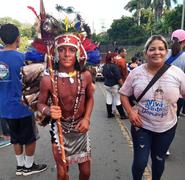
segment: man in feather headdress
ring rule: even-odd
[[[74,163],[78,163],[80,172],[79,177],[80,180],[88,180],[90,177],[90,167],[91,151],[88,133],[90,123],[90,119],[94,101],[93,95],[94,91],[92,84],[92,77],[89,71],[81,70],[80,66],[82,58],[84,62],[87,57],[83,46],[79,38],[75,35],[66,33],[55,38],[55,47],[56,53],[59,59],[59,63],[57,72],[55,76],[56,89],[59,101],[57,106],[52,105],[50,106],[47,105],[47,101],[50,96],[53,92],[52,83],[49,74],[45,73],[45,75],[41,81],[40,88],[40,93],[38,103],[38,109],[43,115],[51,117],[52,121],[51,131],[52,147],[54,158],[56,162],[57,168],[57,174],[58,180],[65,180],[69,179],[68,173],[63,169],[66,164],[68,172],[68,166]],[[60,153],[61,153],[61,145],[58,138],[59,136],[57,128],[57,123],[56,119],[60,120],[63,131],[62,134],[63,136],[65,153],[67,162],[62,161]]]

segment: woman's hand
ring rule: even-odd
[[[61,118],[62,116],[62,111],[60,107],[61,106],[56,106],[52,105],[51,107],[50,105],[50,114],[51,118],[56,120]]]
[[[136,108],[132,108],[132,109],[128,114],[128,118],[129,118],[131,123],[135,126],[140,127],[142,127],[142,123],[143,124],[141,119],[138,113],[138,110]]]
[[[83,118],[83,119],[79,121],[75,128],[77,130],[81,133],[86,133],[89,129],[90,121],[91,120],[87,118]]]

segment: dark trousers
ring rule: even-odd
[[[177,102],[177,117],[181,116],[180,115],[181,110],[183,107],[185,102],[183,98],[179,98]]]
[[[148,161],[149,155],[151,152],[152,168],[152,180],[160,180],[161,177],[164,170],[165,160],[166,153],[175,135],[176,125],[174,127],[167,131],[162,133],[158,133],[154,132],[141,128],[137,128],[133,126],[131,128],[131,132],[133,140],[134,157],[133,159],[132,170],[133,180],[141,180],[146,166]]]
[[[185,114],[185,101],[184,99],[183,106],[182,113]]]

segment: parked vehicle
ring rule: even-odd
[[[104,64],[100,64],[100,65],[96,67],[96,76],[95,77],[96,81],[104,81],[104,77],[102,73]]]

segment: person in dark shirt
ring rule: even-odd
[[[103,74],[105,81],[104,79],[104,84],[106,92],[106,103],[108,118],[116,117],[115,116],[112,112],[112,107],[114,101],[116,106],[116,107],[120,115],[121,120],[122,119],[126,119],[126,116],[120,101],[120,96],[118,91],[123,82],[120,69],[114,62],[114,57],[118,54],[114,53],[108,53],[106,56],[106,60],[105,58],[106,63],[103,67]]]

